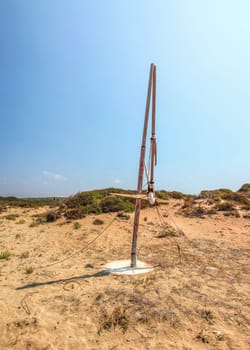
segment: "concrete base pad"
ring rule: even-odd
[[[105,266],[110,272],[111,273],[122,275],[133,275],[138,274],[147,273],[153,270],[153,267],[148,266],[146,263],[142,262],[137,260],[137,266],[132,268],[130,265],[131,261],[129,260],[117,260],[119,261],[114,261],[109,263]]]

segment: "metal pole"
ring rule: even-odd
[[[150,177],[150,181],[148,190],[152,192],[154,191],[154,168],[156,164],[156,145],[155,126],[156,104],[156,67],[154,64],[153,75],[153,82],[152,101],[152,121],[151,140],[151,151],[152,149],[151,158]]]
[[[151,64],[148,85],[147,99],[145,113],[144,125],[142,139],[141,151],[140,155],[139,168],[138,178],[137,193],[140,194],[142,193],[142,189],[143,177],[145,162],[145,156],[146,140],[148,124],[149,113],[151,93],[152,79],[154,67],[154,64]],[[137,259],[136,255],[137,241],[137,237],[139,224],[139,220],[141,205],[141,199],[136,199],[135,211],[134,218],[133,235],[132,239],[131,260],[131,267],[135,267],[136,265]]]

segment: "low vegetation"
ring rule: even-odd
[[[250,199],[245,195],[249,188],[249,184],[244,184],[239,191],[235,192],[228,189],[209,190],[202,191],[199,196],[189,196],[185,198],[182,206],[178,213],[188,217],[203,217],[206,215],[212,215],[222,211],[225,216],[229,216],[240,217],[239,210],[244,210],[246,211],[250,210]]]
[[[243,184],[239,190],[236,192],[243,194],[249,198],[250,200],[250,185],[248,182],[247,184]]]
[[[42,198],[18,198],[13,196],[5,197],[1,197],[0,195],[0,207],[4,207],[8,206],[13,207],[36,208],[46,206],[55,207],[59,205],[63,199],[63,198],[54,197]]]
[[[73,227],[76,231],[78,229],[81,228],[81,224],[78,222],[74,222]]]
[[[19,215],[17,214],[9,214],[4,217],[6,218],[4,219],[11,220],[15,221],[18,216],[19,218]]]
[[[32,266],[26,266],[25,270],[26,274],[30,274],[33,273],[34,269]]]
[[[103,225],[104,223],[104,221],[102,219],[96,218],[93,222],[94,225]]]
[[[3,260],[7,260],[11,255],[11,253],[7,250],[3,251],[1,251],[0,254],[0,259]]]
[[[114,197],[110,195],[111,192],[130,193],[135,193],[135,191],[126,191],[119,189],[109,188],[109,189],[81,192],[64,200],[62,204],[59,208],[59,212],[63,215],[70,220],[85,218],[84,217],[89,214],[97,214],[111,212],[117,212],[121,211],[128,212],[132,212],[134,209],[135,201],[134,199],[126,198]]]
[[[124,219],[129,219],[129,216],[125,217],[129,213],[134,211],[135,203],[135,199],[121,197],[111,196],[110,193],[136,194],[136,191],[130,190],[124,190],[117,188],[109,188],[105,189],[81,192],[67,198],[50,198],[28,199],[19,199],[15,197],[0,197],[0,208],[3,213],[10,206],[26,207],[33,208],[43,206],[50,206],[51,209],[43,214],[37,215],[29,227],[35,227],[41,224],[55,221],[62,216],[69,220],[76,220],[84,218],[87,214],[97,214],[111,212],[124,213]],[[245,184],[236,192],[227,189],[209,190],[201,191],[200,196],[189,195],[176,191],[171,191],[161,190],[156,192],[157,197],[164,200],[173,199],[180,200],[178,213],[188,217],[203,217],[207,215],[212,215],[218,212],[224,212],[238,217],[236,210],[240,209],[246,211],[250,210],[250,184]],[[4,216],[8,220],[14,220],[19,216],[16,214],[9,214]],[[142,209],[149,206],[148,202],[143,200],[141,204]],[[21,219],[17,223],[24,223]]]

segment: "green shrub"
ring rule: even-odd
[[[56,221],[59,217],[59,213],[55,211],[51,211],[47,213],[46,216],[46,222],[52,222]]]
[[[34,269],[32,266],[27,266],[25,270],[26,274],[30,274],[33,273]]]
[[[0,259],[4,259],[7,260],[11,255],[11,253],[7,250],[0,252]]]
[[[98,218],[94,220],[93,223],[95,225],[103,225],[104,223],[105,222],[101,219],[98,219]]]
[[[4,217],[8,220],[16,220],[16,218],[20,215],[16,214],[9,214]]]
[[[103,213],[112,212],[116,212],[121,211],[130,212],[134,210],[134,204],[129,201],[122,199],[118,197],[111,197],[111,196],[103,199],[100,203],[101,208]]]
[[[215,209],[219,211],[230,211],[235,209],[235,207],[233,203],[228,201],[220,203],[219,203],[214,206],[214,210]]]
[[[170,193],[169,191],[169,196],[174,199],[184,199],[185,197],[186,196],[182,193],[177,191],[171,191]]]
[[[76,230],[80,228],[81,226],[82,225],[78,222],[76,222],[73,224],[73,228]]]
[[[156,197],[160,199],[167,200],[170,198],[169,192],[168,192],[164,190],[161,190],[156,192]]]
[[[57,206],[61,203],[63,198],[58,198],[54,197],[48,198],[18,198],[11,196],[9,197],[0,197],[0,206],[5,206],[7,205],[13,207],[35,208],[37,208],[43,206],[48,206],[53,207]]]
[[[238,191],[239,192],[246,193],[250,193],[250,184],[248,183],[245,184],[244,183]]]
[[[40,223],[36,221],[38,220],[33,220],[31,224],[28,226],[32,228],[33,227],[37,227],[39,224]]]
[[[81,219],[85,217],[86,216],[84,210],[79,208],[74,208],[76,209],[70,209],[66,210],[64,214],[65,216],[68,220]]]
[[[25,222],[25,220],[24,219],[20,219],[17,223],[16,221],[16,224],[24,224]]]
[[[221,199],[223,199],[229,201],[233,201],[243,205],[249,205],[250,203],[250,202],[243,194],[235,192],[229,190],[227,191],[221,192],[220,195]]]

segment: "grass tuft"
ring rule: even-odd
[[[34,269],[32,266],[26,266],[25,270],[26,274],[30,274],[33,273]]]
[[[11,253],[7,250],[0,252],[0,259],[2,259],[7,260],[11,255]]]
[[[77,230],[78,229],[82,226],[81,225],[79,222],[75,222],[73,225],[73,229]]]

